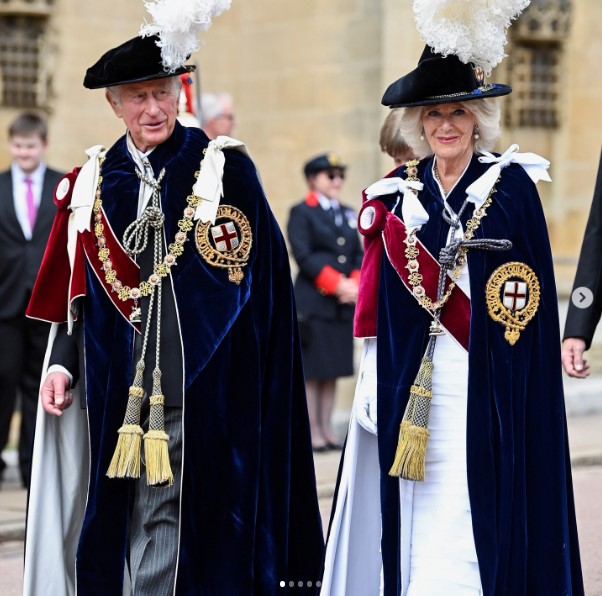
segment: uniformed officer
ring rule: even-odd
[[[299,272],[295,282],[295,293],[302,337],[306,390],[314,451],[323,451],[338,447],[329,424],[334,401],[336,378],[353,375],[353,317],[363,253],[357,230],[357,215],[353,209],[340,203],[340,195],[347,167],[335,153],[326,153],[312,158],[303,167],[309,190],[303,201],[291,208],[288,226],[288,236],[293,255],[299,267]]]

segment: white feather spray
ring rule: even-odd
[[[210,28],[213,18],[230,8],[231,0],[154,0],[145,2],[145,7],[153,19],[152,23],[144,23],[139,31],[142,37],[147,36],[158,35],[160,39],[158,44],[161,49],[163,65],[167,71],[172,72],[183,64],[191,53],[199,49],[200,41],[200,33]]]
[[[481,67],[488,77],[492,69],[505,58],[504,48],[508,27],[529,4],[531,0],[413,0],[413,7],[417,27],[424,41],[435,51],[445,56],[455,53],[462,62],[467,64],[471,62]]]

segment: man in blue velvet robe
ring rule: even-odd
[[[41,389],[40,430],[34,452],[34,475],[28,518],[25,594],[116,594],[282,594],[294,583],[296,593],[314,593],[323,549],[293,296],[285,243],[265,198],[254,167],[242,144],[225,136],[211,142],[200,129],[182,127],[176,120],[181,68],[165,73],[155,38],[135,38],[110,51],[88,70],[84,84],[90,88],[107,87],[107,98],[117,116],[123,118],[129,132],[105,152],[100,146],[88,150],[89,162],[65,177],[56,190],[57,216],[28,314],[54,323],[46,363],[48,372]],[[145,450],[148,437],[168,446],[158,457]],[[115,449],[126,434],[129,448]],[[69,407],[78,395],[84,408]],[[138,398],[138,414],[128,418]]]

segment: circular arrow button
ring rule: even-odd
[[[571,299],[573,304],[578,308],[583,309],[587,308],[592,305],[593,301],[593,293],[589,288],[585,287],[578,287],[572,292]]]

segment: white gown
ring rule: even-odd
[[[430,436],[427,449],[424,482],[401,481],[402,509],[411,507],[411,535],[409,551],[409,583],[406,596],[478,596],[482,593],[479,569],[474,540],[467,481],[466,440],[468,377],[468,354],[449,334],[438,336],[433,357],[433,392],[429,422]],[[457,284],[470,296],[468,269],[465,267]],[[403,568],[407,569],[408,558],[406,554]],[[402,520],[410,518],[405,511]],[[403,535],[407,535],[407,528],[402,528]]]
[[[448,333],[438,337],[434,352],[433,393],[429,423],[430,438],[427,449],[425,479],[422,483],[400,479],[402,596],[481,596],[482,590],[473,532],[467,482],[466,439],[468,379],[468,354]],[[338,496],[327,548],[321,596],[380,596],[383,592],[380,547],[379,469],[377,439],[358,423],[354,406],[351,418]],[[374,384],[376,365],[376,339],[366,339],[354,401],[361,400],[366,391],[375,390],[365,386]],[[470,297],[468,265],[465,265],[456,284]]]

